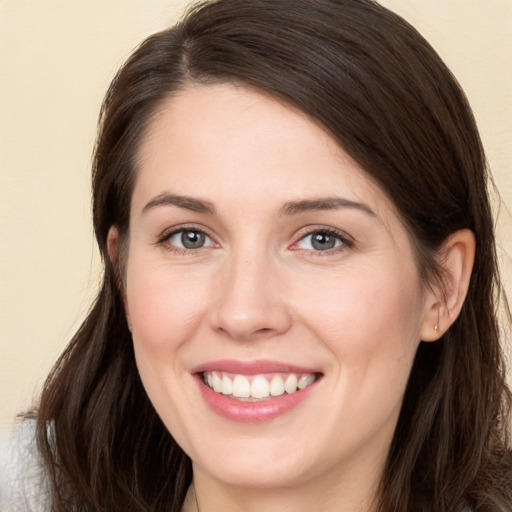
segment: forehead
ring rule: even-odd
[[[149,123],[139,151],[136,183],[132,206],[139,210],[145,200],[168,191],[206,199],[219,204],[240,203],[245,209],[262,207],[273,202],[277,205],[286,201],[318,196],[342,195],[350,200],[370,202],[383,218],[395,215],[393,206],[386,195],[324,129],[300,111],[259,92],[229,84],[191,86],[166,98]]]

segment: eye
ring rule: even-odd
[[[323,229],[325,230],[317,230],[309,233],[300,238],[300,239],[295,245],[296,248],[304,250],[317,251],[327,251],[344,246],[350,246],[351,244],[347,239],[337,232]]]
[[[215,242],[207,235],[203,231],[196,229],[180,229],[167,235],[162,238],[161,242],[168,244],[178,249],[184,249],[189,250],[200,249],[206,247],[211,247],[216,246]]]

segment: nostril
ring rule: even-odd
[[[249,328],[245,329],[241,329],[239,325],[237,329],[232,326],[228,328],[224,327],[220,327],[216,330],[220,333],[233,339],[241,341],[249,341],[259,339],[263,339],[274,336],[279,334],[278,330],[268,327],[252,329]]]
[[[210,326],[218,333],[236,340],[242,341],[263,338],[284,333],[291,327],[291,316],[286,302],[283,297],[275,296],[271,290],[249,290],[234,286],[223,292],[218,302],[211,306]]]

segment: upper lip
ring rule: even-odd
[[[209,361],[190,369],[190,373],[194,374],[212,371],[226,372],[230,373],[246,375],[253,375],[267,373],[296,373],[300,374],[311,373],[321,373],[317,369],[300,366],[284,362],[269,360],[252,360],[248,361],[228,359]]]

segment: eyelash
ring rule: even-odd
[[[353,247],[354,243],[353,239],[343,232],[331,227],[323,227],[319,226],[313,228],[309,227],[301,234],[297,241],[290,246],[290,249],[298,251],[305,251],[316,256],[321,256],[330,255]],[[156,245],[162,246],[168,251],[173,253],[182,255],[197,254],[200,249],[211,247],[212,246],[202,246],[194,249],[177,247],[169,242],[173,236],[183,232],[189,232],[201,234],[208,238],[212,243],[217,244],[208,234],[204,229],[194,226],[186,225],[188,226],[178,226],[169,231],[164,232],[157,241]],[[296,246],[308,237],[319,234],[335,237],[341,244],[330,249],[321,250],[307,249],[302,249]]]
[[[308,227],[306,231],[302,234],[297,241],[292,244],[291,249],[299,251],[306,251],[310,254],[316,256],[325,256],[330,255],[352,248],[354,245],[354,241],[350,236],[343,232],[334,228],[318,226],[319,227]],[[296,246],[308,237],[315,235],[316,234],[325,235],[335,237],[340,242],[339,246],[328,249],[322,250],[302,249]]]
[[[208,234],[204,229],[192,225],[187,225],[185,226],[180,226],[173,228],[169,231],[165,231],[158,239],[156,245],[162,246],[166,250],[173,253],[181,255],[197,254],[199,250],[205,248],[205,246],[194,249],[185,248],[177,247],[169,242],[172,237],[183,232],[189,232],[202,234],[210,240],[215,243],[217,243]]]

